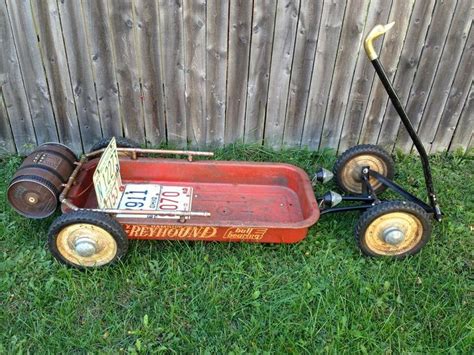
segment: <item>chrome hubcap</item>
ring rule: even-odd
[[[405,233],[401,230],[400,229],[395,227],[391,227],[384,230],[382,237],[383,240],[387,243],[392,245],[396,245],[402,242],[405,238]]]
[[[82,236],[82,237],[77,238],[74,244],[74,248],[77,254],[83,257],[89,257],[96,253],[97,250],[97,246],[96,242],[92,239],[86,236]]]

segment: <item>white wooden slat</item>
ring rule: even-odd
[[[459,121],[456,128],[451,142],[449,147],[449,151],[453,152],[459,149],[464,150],[469,146],[469,142],[472,141],[472,137],[474,132],[474,86],[471,82],[471,86],[469,94],[466,99]]]
[[[9,117],[8,118],[8,113],[6,109],[2,91],[0,86],[0,156],[5,155],[9,153],[15,153],[16,149],[15,145]]]

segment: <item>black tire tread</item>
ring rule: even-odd
[[[386,162],[388,170],[387,178],[392,180],[395,172],[395,164],[392,158],[389,153],[379,146],[371,144],[360,144],[362,145],[357,145],[348,149],[339,156],[334,165],[333,171],[337,185],[346,193],[354,193],[346,188],[342,182],[340,173],[347,162],[351,160],[352,158],[362,154],[371,154],[376,155],[383,159]],[[380,193],[386,189],[385,185],[382,185],[374,191],[377,193]]]
[[[431,218],[427,212],[415,203],[407,201],[387,201],[370,208],[362,214],[357,223],[354,232],[355,239],[361,251],[368,256],[380,256],[372,252],[366,248],[362,241],[361,237],[371,222],[378,217],[391,212],[401,211],[411,213],[419,218],[423,225],[423,234],[420,243],[416,246],[403,254],[395,256],[397,258],[402,258],[411,255],[413,255],[420,251],[425,244],[429,241],[432,229]]]
[[[103,213],[90,211],[75,211],[61,215],[55,220],[50,227],[48,233],[48,247],[55,258],[62,263],[80,269],[85,269],[85,267],[71,263],[67,260],[63,258],[57,249],[56,242],[56,237],[62,228],[72,224],[81,223],[86,223],[95,225],[104,229],[111,234],[117,243],[117,253],[113,260],[108,265],[115,263],[126,255],[128,248],[128,238],[119,222],[108,215]]]
[[[136,142],[130,139],[122,137],[115,137],[116,139],[117,147],[124,148],[140,148],[140,145]],[[93,145],[90,150],[90,152],[91,152],[106,148],[110,142],[113,137],[104,137]]]

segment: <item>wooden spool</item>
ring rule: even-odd
[[[58,143],[45,143],[37,148],[36,150],[26,157],[22,164],[13,177],[7,191],[7,196],[11,205],[17,212],[26,217],[38,219],[47,217],[54,213],[58,205],[58,197],[69,177],[74,169],[74,164],[76,157],[72,151],[67,147]]]

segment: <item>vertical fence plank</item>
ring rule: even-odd
[[[126,136],[141,144],[145,143],[145,131],[142,108],[142,97],[139,79],[139,72],[137,56],[137,49],[135,38],[134,29],[136,25],[131,2],[126,0],[116,0],[108,2],[109,10],[109,15],[112,31],[112,40],[113,40],[119,91],[119,99],[121,111],[123,118],[124,131]]]
[[[301,144],[307,146],[311,149],[318,149],[321,137],[322,127],[327,105],[327,100],[330,88],[332,75],[336,56],[345,8],[345,2],[339,1],[332,1],[326,0],[324,3],[321,23],[321,27],[319,33],[318,42],[307,107]]]
[[[17,149],[20,154],[29,153],[36,143],[35,131],[32,122],[26,95],[23,84],[21,73],[7,11],[6,4],[2,1],[0,5],[0,85],[6,109],[10,122],[13,135]],[[5,131],[5,137],[8,132]]]
[[[425,107],[436,73],[451,22],[453,13],[456,6],[456,0],[448,0],[448,1],[436,3],[430,28],[412,87],[410,91],[409,99],[407,104],[406,111],[416,131],[420,123]],[[404,127],[400,127],[397,139],[396,146],[404,152],[408,152],[412,146],[412,141]]]
[[[457,69],[455,78],[450,88],[448,97],[446,103],[442,112],[440,120],[433,143],[431,146],[431,152],[442,151],[447,150],[454,133],[470,88],[472,83],[474,74],[472,70],[474,63],[474,32],[471,27],[470,33],[463,52],[461,60]]]
[[[305,116],[309,93],[317,43],[321,20],[323,1],[302,0],[298,20],[297,34],[292,69],[286,114],[284,133],[283,144],[289,146],[299,146],[301,141]]]
[[[431,145],[435,135],[443,110],[443,108],[447,100],[456,72],[453,68],[458,68],[469,31],[472,23],[472,19],[465,15],[471,10],[472,3],[468,1],[460,1],[457,6],[441,57],[436,74],[433,81],[431,90],[428,97],[425,109],[422,116],[418,132],[421,141],[427,150],[431,150]]]
[[[35,128],[37,141],[40,144],[45,142],[58,141],[58,135],[50,99],[48,86],[46,80],[36,33],[32,16],[30,4],[28,0],[19,0],[17,1],[7,0],[7,4],[17,51],[23,77],[23,81],[29,104],[32,121]]]
[[[81,133],[79,127],[73,92],[72,90],[67,60],[62,34],[60,19],[57,4],[54,0],[42,1],[36,0],[32,2],[32,6],[39,38],[45,68],[48,80],[53,107],[59,134],[60,141],[71,148],[77,153],[83,150]]]
[[[265,119],[265,110],[268,96],[270,69],[275,18],[276,8],[276,1],[270,0],[264,0],[254,3],[249,70],[249,77],[247,87],[247,96],[245,122],[245,142],[252,143],[261,142],[263,138]]]
[[[10,121],[7,110],[6,109],[2,91],[0,85],[0,156],[9,153],[16,152]]]
[[[347,101],[352,83],[356,62],[360,52],[364,27],[368,9],[368,0],[352,0],[347,5],[344,22],[341,34],[332,80],[321,138],[320,148],[337,148],[343,123],[345,109],[347,105]]]
[[[279,1],[277,7],[277,11],[275,23],[275,30],[270,73],[270,79],[264,139],[266,145],[276,148],[281,147],[283,140],[286,111],[294,49],[296,38],[296,34],[300,4],[300,0],[292,0],[290,1]]]
[[[185,96],[187,119],[187,135],[188,141],[193,147],[202,146],[206,143],[207,124],[206,101],[206,3],[202,0],[185,0],[183,10],[184,23],[185,85],[186,87]]]
[[[158,4],[153,0],[140,0],[134,2],[134,7],[137,23],[138,50],[139,56],[139,63],[143,97],[144,119],[147,143],[156,146],[166,141],[165,117],[162,68],[162,53],[160,45],[159,12]]]
[[[229,37],[227,79],[226,117],[225,136],[225,143],[231,143],[242,139],[244,132],[245,112],[247,89],[248,70],[250,46],[250,33],[252,19],[252,1],[242,0],[235,0],[230,3],[229,16]]]
[[[102,132],[104,136],[123,136],[123,127],[120,112],[118,93],[118,89],[112,45],[111,32],[108,21],[107,1],[83,0],[82,4],[90,53],[92,61],[92,67],[97,96],[99,114],[102,127]]]
[[[365,111],[368,103],[368,99],[374,78],[375,72],[370,60],[366,56],[362,45],[358,50],[359,52],[356,66],[345,113],[340,113],[344,116],[338,149],[341,152],[357,144],[364,117]],[[365,26],[364,34],[367,34],[375,25],[387,23],[390,12],[390,7],[386,0],[371,0],[369,9]],[[379,52],[383,42],[382,40],[375,42],[375,50]]]
[[[425,39],[431,20],[431,16],[435,2],[431,0],[425,1],[415,1],[415,3],[401,53],[396,72],[389,72],[389,79],[395,76],[392,82],[403,105],[405,105],[408,99],[408,95],[417,67]],[[358,142],[375,144],[378,140],[378,144],[386,148],[392,148],[395,141],[399,125],[400,125],[400,119],[388,98],[385,89],[377,77],[370,97],[371,106],[367,108],[366,119]],[[384,56],[390,47],[382,49],[382,64],[391,59]],[[380,95],[384,96],[385,100],[378,100],[372,104],[371,99]]]
[[[184,92],[185,93],[184,65],[183,42],[183,31],[182,4],[181,0],[176,1],[170,0],[160,0],[160,22],[161,42],[165,91],[166,124],[168,142],[181,147],[186,146],[187,140],[186,113]]]
[[[73,90],[82,137],[83,144],[85,151],[89,151],[92,146],[102,137],[102,130],[98,110],[97,100],[92,71],[89,51],[83,19],[81,4],[79,1],[66,1],[58,3],[65,46]]]
[[[212,0],[208,0],[207,7],[207,37],[206,80],[207,78],[206,92],[208,123],[207,125],[206,140],[207,145],[218,146],[223,145],[224,141],[226,102],[226,85],[227,63],[228,7],[228,1]]]
[[[462,111],[461,116],[450,144],[449,151],[453,152],[459,149],[465,150],[469,143],[472,139],[474,126],[474,87],[471,83],[470,91],[465,103]]]

